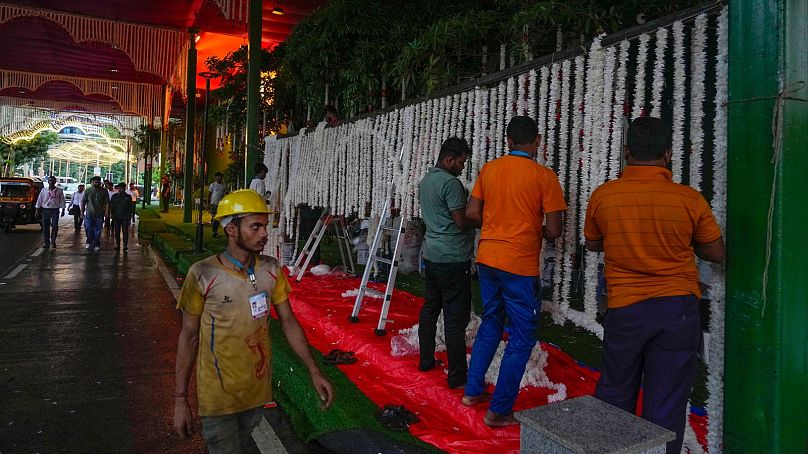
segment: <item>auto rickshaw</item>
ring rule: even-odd
[[[0,178],[0,220],[3,230],[10,234],[17,225],[34,224],[41,224],[41,220],[35,207],[38,196],[44,185],[42,179],[37,177],[12,177],[8,178]]]

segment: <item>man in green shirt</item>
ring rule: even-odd
[[[419,185],[419,200],[423,219],[426,225],[424,257],[425,267],[425,301],[420,313],[419,330],[420,358],[419,370],[428,371],[435,367],[435,340],[438,318],[442,310],[444,314],[446,348],[448,357],[448,387],[454,389],[465,385],[467,372],[465,331],[470,319],[471,303],[470,266],[473,253],[474,231],[475,226],[465,215],[468,193],[459,178],[471,150],[464,139],[451,137],[442,144],[436,166],[430,169]]]
[[[91,180],[91,187],[85,191],[85,195],[81,203],[81,210],[85,217],[84,223],[87,237],[87,249],[92,249],[95,251],[100,251],[100,237],[104,219],[107,213],[110,196],[106,189],[101,187],[101,178],[95,175]]]

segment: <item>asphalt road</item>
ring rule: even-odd
[[[21,263],[26,263],[31,259],[30,255],[43,245],[42,233],[38,225],[26,225],[17,227],[12,233],[7,234],[0,230],[0,281]],[[63,219],[64,227],[60,229],[60,236],[63,234],[73,235],[72,222],[72,218],[66,215]]]

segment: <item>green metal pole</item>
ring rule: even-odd
[[[808,176],[808,86],[808,3],[804,0],[735,0],[730,3],[729,56],[728,168],[727,267],[724,452],[808,453],[808,278],[806,228],[808,224]],[[772,125],[780,136],[773,141]]]
[[[249,7],[248,56],[247,105],[245,157],[245,184],[250,181],[254,167],[258,160],[259,143],[258,130],[260,95],[260,82],[262,38],[262,0],[250,0]]]
[[[183,195],[184,206],[183,215],[183,222],[188,223],[192,222],[193,209],[193,189],[192,185],[194,169],[195,131],[196,107],[196,71],[197,61],[196,38],[197,30],[189,29],[190,46],[188,54],[187,73],[187,94],[185,148],[185,161],[183,171],[184,182]]]
[[[166,84],[164,87],[163,100],[163,117],[161,123],[160,161],[160,170],[159,174],[161,181],[166,172],[167,151],[168,139],[168,118],[170,114],[170,106],[165,105],[170,94],[169,92],[170,88]]]

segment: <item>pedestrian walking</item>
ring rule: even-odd
[[[265,180],[268,172],[268,168],[262,163],[257,163],[254,167],[255,177],[251,180],[249,188],[257,192],[262,198],[266,200],[271,194],[267,192],[266,187]]]
[[[126,193],[126,184],[122,182],[116,185],[117,192],[112,197],[110,201],[110,215],[112,219],[114,227],[114,233],[116,244],[116,250],[120,250],[121,246],[121,236],[123,236],[123,250],[128,251],[128,230],[133,206],[131,202],[131,196]]]
[[[696,189],[672,181],[672,174],[668,167],[671,161],[671,131],[659,118],[643,117],[633,120],[628,129],[624,154],[627,164],[621,176],[598,187],[592,194],[587,209],[584,232],[587,250],[604,253],[608,309],[604,320],[603,365],[594,396],[628,412],[635,412],[639,390],[643,388],[642,417],[676,433],[676,439],[666,444],[667,454],[679,453],[682,445],[688,402],[697,370],[697,356],[702,334],[698,304],[701,292],[694,254],[709,262],[723,262],[725,255],[722,235],[708,203]]]
[[[268,327],[269,307],[274,306],[284,334],[291,347],[306,367],[324,408],[330,406],[333,396],[332,386],[324,377],[312,357],[307,339],[290,306],[288,299],[291,288],[282,268],[276,258],[260,255],[267,242],[268,210],[263,198],[251,190],[239,190],[227,195],[220,201],[217,215],[227,239],[227,248],[224,252],[195,263],[190,269],[183,285],[177,307],[182,311],[182,328],[178,341],[174,396],[174,429],[182,438],[193,433],[188,395],[188,383],[195,364],[198,407],[202,422],[202,434],[211,453],[233,453],[250,452],[255,449],[251,435],[254,427],[260,422],[263,406],[272,400],[271,365],[271,346]]]
[[[131,197],[132,202],[131,219],[132,223],[136,222],[135,221],[135,217],[137,202],[140,195],[139,191],[133,182],[130,182],[129,185],[128,193]]]
[[[66,202],[64,194],[62,189],[56,185],[56,178],[52,176],[48,178],[48,187],[43,188],[40,192],[35,207],[37,209],[42,220],[44,241],[44,248],[56,247],[56,240],[59,228],[58,224],[61,210],[61,216],[65,215]]]
[[[482,225],[476,261],[478,268],[483,309],[482,320],[472,350],[467,383],[462,403],[469,406],[492,400],[483,422],[488,426],[499,427],[517,424],[512,412],[526,364],[536,343],[541,306],[541,292],[539,264],[542,240],[555,240],[561,235],[562,215],[566,205],[559,182],[554,172],[534,161],[541,140],[535,120],[526,116],[512,117],[507,127],[507,142],[509,153],[484,165],[479,174],[466,209],[466,216]],[[509,339],[501,364],[493,396],[486,392],[485,376],[502,337],[507,315]]]
[[[167,175],[163,175],[161,180],[160,193],[160,203],[162,208],[161,211],[163,213],[169,213],[170,184],[170,180]]]
[[[219,203],[223,197],[225,192],[225,187],[222,181],[224,175],[220,172],[216,172],[214,176],[215,181],[209,185],[208,204],[208,208],[211,216],[212,224],[212,237],[218,237],[219,221],[216,220],[217,209]]]
[[[85,184],[79,184],[76,192],[74,192],[71,198],[71,207],[69,210],[69,214],[73,215],[75,232],[77,233],[80,232],[83,221],[83,219],[81,207],[81,203],[84,197],[85,193]]]
[[[85,190],[85,194],[82,200],[81,210],[84,217],[84,223],[87,239],[87,243],[86,248],[96,251],[100,251],[100,239],[104,221],[108,211],[109,199],[108,193],[105,189],[101,187],[101,178],[95,175],[91,180],[91,187]]]
[[[428,371],[435,367],[435,344],[438,317],[443,311],[446,348],[448,357],[448,387],[454,389],[465,385],[467,377],[465,330],[470,320],[471,306],[471,267],[476,225],[464,216],[469,194],[458,177],[462,172],[471,149],[463,138],[451,137],[442,144],[436,165],[430,169],[419,185],[419,201],[422,215],[426,228],[424,253],[425,273],[424,303],[421,309],[418,330],[420,350],[419,370]]]

